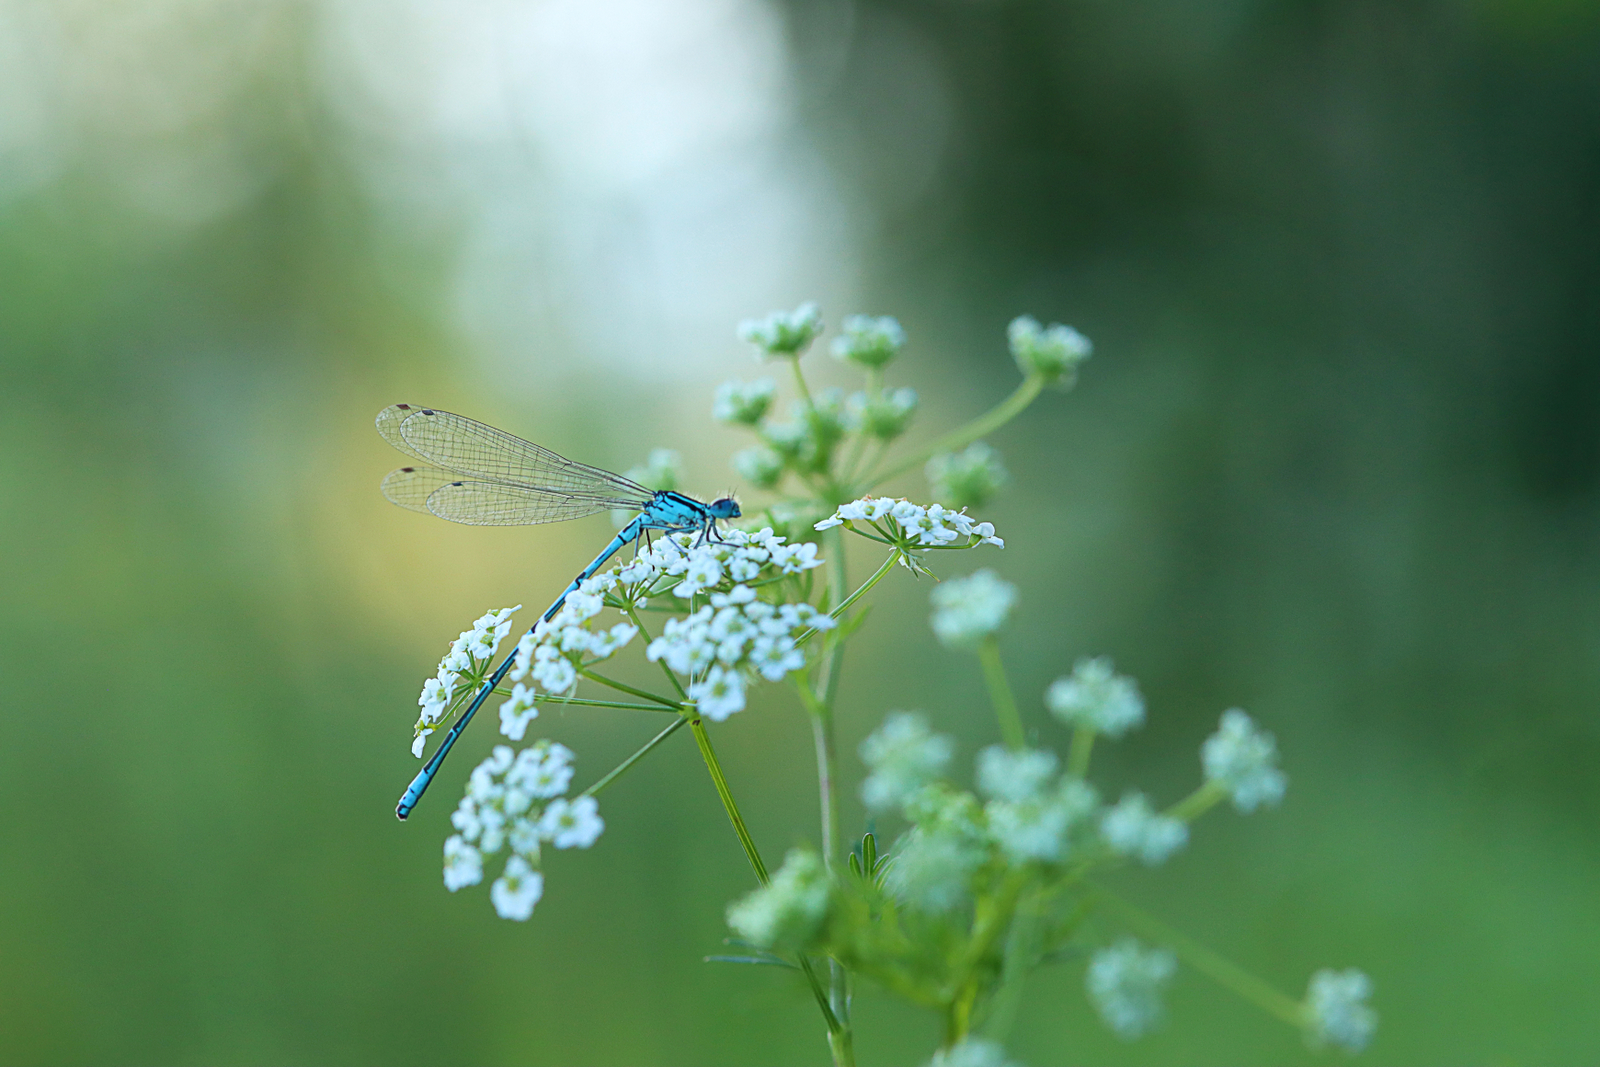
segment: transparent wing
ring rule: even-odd
[[[642,508],[654,497],[652,491],[618,475],[566,459],[546,449],[469,418],[436,409],[396,405],[378,415],[377,430],[396,447],[441,468],[475,479],[562,494],[570,494],[607,500],[606,506]]]
[[[613,500],[562,493],[549,493],[527,487],[467,479],[456,473],[432,467],[405,467],[392,471],[382,482],[382,492],[391,502],[414,511],[425,512],[458,523],[473,525],[528,525],[576,519],[610,509],[617,505]]]

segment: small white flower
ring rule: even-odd
[[[480,883],[482,876],[482,857],[479,851],[458,835],[453,835],[446,840],[444,847],[443,881],[447,889],[453,893],[462,887]]]
[[[423,709],[423,719],[428,722],[436,722],[447,707],[453,694],[454,687],[458,679],[454,673],[443,673],[425,681],[418,703]]]
[[[1071,676],[1059,678],[1050,686],[1045,697],[1046,707],[1061,721],[1072,726],[1085,726],[1114,739],[1142,724],[1145,717],[1144,702],[1133,679],[1115,674],[1109,657],[1078,660]]]
[[[805,302],[792,312],[773,311],[764,318],[744,320],[738,325],[737,334],[740,339],[752,344],[767,356],[798,356],[823,329],[819,306],[814,302]]]
[[[714,665],[704,679],[688,687],[688,696],[695,701],[699,713],[714,722],[721,722],[745,707],[744,679],[737,671]]]
[[[905,712],[893,712],[888,715],[882,725],[861,743],[859,754],[871,772],[862,784],[860,796],[869,809],[878,811],[900,807],[914,794],[942,772],[952,757],[953,744],[950,738],[933,733],[922,715]]]
[[[931,625],[940,641],[950,647],[971,646],[997,631],[1005,621],[1016,598],[1015,587],[999,579],[991,570],[979,570],[965,579],[950,579],[932,590],[930,599],[935,609]]]
[[[515,681],[520,681],[526,677],[530,669],[538,639],[535,632],[524,633],[515,649],[513,666],[509,676]],[[544,622],[541,618],[540,626]]]
[[[1145,949],[1134,938],[1124,938],[1112,946],[1096,951],[1086,973],[1086,986],[1089,999],[1107,1026],[1124,1039],[1132,1040],[1152,1030],[1161,1022],[1163,1015],[1162,993],[1176,971],[1176,957],[1170,950]]]
[[[818,547],[815,543],[805,542],[796,544],[778,546],[771,551],[771,562],[786,574],[797,574],[823,565],[824,561],[817,558]]]
[[[1067,812],[1059,805],[1048,801],[1034,800],[1017,802],[993,800],[985,808],[991,834],[1012,863],[1020,865],[1033,861],[1055,862],[1063,857],[1070,820]]]
[[[707,588],[717,585],[722,580],[723,572],[721,562],[708,552],[695,552],[689,561],[684,573],[684,580],[673,589],[673,595],[680,597],[687,598],[697,594]]]
[[[1118,854],[1137,857],[1148,866],[1158,865],[1188,842],[1188,828],[1181,820],[1155,812],[1150,806],[1146,797],[1139,793],[1130,793],[1104,815],[1101,822],[1101,832],[1108,845]]]
[[[821,531],[842,525],[845,520],[836,514],[814,524],[814,530]]]
[[[985,851],[965,835],[933,831],[920,826],[903,836],[897,844],[886,877],[885,886],[898,898],[927,912],[944,913],[958,905],[969,896],[969,878],[985,859]]]
[[[426,738],[434,732],[433,727],[424,727],[419,730],[414,738],[411,748],[412,755],[416,758],[421,758],[425,750]]]
[[[451,822],[465,841],[472,842],[480,835],[482,824],[477,812],[477,806],[471,797],[464,796],[451,816]]]
[[[1014,751],[1003,745],[993,745],[979,752],[977,767],[977,780],[979,791],[992,798],[1013,801],[1023,801],[1036,797],[1054,775],[1058,765],[1058,757],[1050,750],[1026,750]]]
[[[728,381],[716,390],[712,416],[720,422],[735,424],[754,425],[760,422],[770,406],[775,389],[775,382],[769,377],[750,382]]]
[[[1202,761],[1206,780],[1220,783],[1227,788],[1236,808],[1247,813],[1264,804],[1271,807],[1280,801],[1286,789],[1286,776],[1276,767],[1277,755],[1275,741],[1271,734],[1259,729],[1241,709],[1230,709],[1222,715],[1219,730],[1205,741],[1202,747]]]
[[[640,631],[630,623],[618,623],[606,631],[592,635],[589,645],[589,653],[599,659],[607,658],[628,644]]]
[[[821,859],[813,852],[796,849],[789,852],[782,866],[772,877],[769,883],[730,905],[727,911],[727,924],[744,939],[762,948],[801,948],[815,934],[827,912],[830,892],[828,876]]]
[[[1063,386],[1070,384],[1078,365],[1092,353],[1093,346],[1086,337],[1071,327],[1056,323],[1046,328],[1030,316],[1020,316],[1010,323],[1007,331],[1012,353],[1020,369],[1027,375],[1038,374],[1051,383]]]
[[[514,854],[530,859],[537,859],[540,854],[541,830],[538,822],[531,818],[519,818],[514,821],[507,839]]]
[[[1367,1003],[1372,993],[1372,982],[1363,972],[1354,968],[1339,972],[1328,969],[1319,970],[1311,978],[1305,1003],[1307,1039],[1315,1047],[1332,1045],[1353,1053],[1362,1051],[1374,1035],[1378,1021],[1377,1012]]]
[[[572,751],[563,745],[542,743],[522,751],[517,758],[516,765],[507,776],[507,780],[526,790],[533,798],[544,799],[559,796],[565,792],[573,778]]]
[[[745,585],[741,584],[735,586],[726,593],[713,593],[710,598],[712,608],[721,609],[752,603],[757,597],[754,590]]]
[[[576,670],[572,663],[564,658],[551,658],[535,664],[530,673],[532,680],[548,693],[555,695],[564,695],[570,692],[576,684],[577,678]]]
[[[539,822],[539,834],[558,848],[589,848],[604,829],[604,822],[598,814],[598,802],[591,796],[581,796],[573,800],[555,799],[549,804]]]
[[[850,315],[841,322],[841,334],[834,339],[830,347],[835,358],[855,362],[863,366],[879,368],[893,359],[905,342],[905,331],[894,318],[885,316]]]
[[[793,639],[787,636],[770,637],[764,636],[756,640],[751,646],[750,661],[768,681],[780,681],[790,672],[805,667],[805,655],[797,648]]]
[[[491,900],[500,917],[520,921],[527,920],[542,895],[544,882],[542,873],[536,871],[520,856],[513,855],[507,862],[503,875],[492,884],[491,891]]]
[[[538,716],[538,711],[535,705],[535,692],[520,682],[514,685],[511,698],[500,706],[501,733],[512,740],[522,740],[529,722]]]

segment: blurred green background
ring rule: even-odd
[[[23,1064],[799,1064],[826,1060],[813,1005],[786,974],[701,964],[750,876],[686,737],[605,794],[606,834],[589,854],[556,854],[533,922],[497,920],[482,889],[446,894],[439,851],[459,783],[496,737],[476,729],[415,818],[396,823],[418,687],[453,634],[490,606],[545,603],[608,532],[603,520],[530,531],[460,528],[390,508],[376,482],[398,459],[370,429],[375,411],[399,399],[465,411],[588,461],[623,470],[657,445],[683,451],[691,491],[726,490],[738,436],[708,420],[715,383],[761,373],[732,334],[737,319],[819,297],[831,322],[854,310],[898,315],[912,341],[890,378],[925,397],[914,440],[987,408],[1015,384],[1002,329],[1019,312],[1077,324],[1099,345],[1074,394],[1048,396],[994,439],[1015,479],[989,516],[1009,542],[983,559],[1026,591],[1004,647],[1043,740],[1062,743],[1036,696],[1080,654],[1107,653],[1143,683],[1149,727],[1095,754],[1104,790],[1135,783],[1170,802],[1198,779],[1197,747],[1224,707],[1241,704],[1277,735],[1292,786],[1276,812],[1213,815],[1167,869],[1118,875],[1120,890],[1297,997],[1317,966],[1364,967],[1384,1017],[1369,1062],[1551,1064],[1600,1060],[1600,719],[1600,10],[1583,0],[1445,2],[540,0],[0,1],[0,680],[7,733],[0,758],[0,1062]],[[1125,1046],[1094,1020],[1073,962],[1032,982],[1011,1050],[1027,1063],[1321,1063],[1293,1033],[1191,972],[1178,978],[1165,1031]],[[848,753],[890,707],[924,708],[970,752],[993,736],[974,664],[940,653],[926,627],[926,586],[899,574],[849,659],[841,733]],[[768,857],[816,836],[808,732],[794,700],[774,687],[714,735]],[[857,1002],[863,1063],[920,1063],[936,1038],[932,1021],[867,988]],[[628,713],[547,713],[537,725],[575,748],[586,781],[649,735]],[[850,381],[818,352],[816,379]]]

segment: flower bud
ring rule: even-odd
[[[760,319],[751,319],[741,322],[737,330],[739,338],[756,346],[760,353],[772,357],[798,357],[823,330],[819,306],[814,302],[805,302],[792,312],[775,311]]]
[[[1010,479],[995,450],[985,443],[976,442],[960,453],[944,453],[933,456],[926,465],[925,472],[936,499],[955,509],[982,506]]]
[[[760,488],[770,489],[776,486],[782,475],[784,467],[783,458],[769,448],[758,446],[740,451],[732,457],[731,464],[735,471],[748,482]]]
[[[905,332],[894,318],[853,315],[846,318],[841,327],[844,332],[833,340],[831,347],[832,353],[838,360],[854,362],[865,367],[880,368],[894,359],[905,342]]]
[[[846,402],[849,428],[886,441],[891,440],[903,433],[917,407],[918,399],[916,391],[907,387],[884,391],[879,397],[869,397],[863,392],[854,393]]]
[[[1064,389],[1070,387],[1075,379],[1076,367],[1092,353],[1092,342],[1072,327],[1056,323],[1045,328],[1033,317],[1024,315],[1014,319],[1009,325],[1007,332],[1011,351],[1019,367],[1025,375],[1041,375],[1050,383]]]
[[[751,382],[729,381],[720,386],[716,393],[713,410],[713,417],[723,423],[754,426],[759,423],[769,409],[775,388],[775,382],[768,377]]]

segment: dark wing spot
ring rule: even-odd
[[[450,483],[452,486],[459,487],[465,484],[460,481]]]
[[[413,473],[415,470],[415,468],[409,467],[400,468],[403,473]]]
[[[401,410],[410,410],[410,405],[406,404],[398,404],[394,406]]]
[[[437,413],[433,410],[424,408],[420,410],[421,414],[429,416],[433,416]]]

